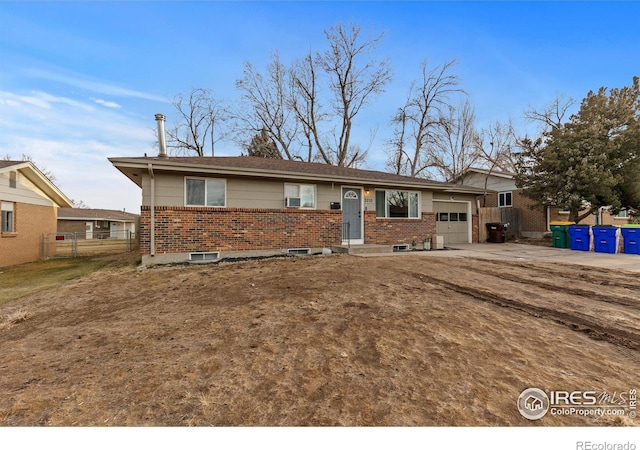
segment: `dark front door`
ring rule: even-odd
[[[361,190],[357,188],[342,188],[342,211],[343,233],[343,240],[362,240],[362,233],[361,198]]]

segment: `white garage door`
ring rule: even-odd
[[[434,211],[436,214],[436,229],[437,235],[443,236],[445,245],[464,243],[469,243],[469,222],[471,219],[468,214],[468,203],[444,202],[434,201]]]

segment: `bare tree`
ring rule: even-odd
[[[430,167],[431,162],[427,154],[427,148],[433,140],[437,130],[443,126],[441,118],[449,112],[450,99],[453,94],[464,92],[458,87],[459,78],[450,71],[456,61],[450,61],[441,66],[436,66],[430,70],[426,58],[421,64],[421,78],[411,84],[405,104],[398,110],[392,121],[394,128],[394,138],[389,142],[390,148],[388,165],[396,174],[404,174],[415,177],[420,176]]]
[[[480,131],[478,135],[477,150],[479,154],[479,165],[491,171],[498,171],[516,173],[517,150],[516,137],[511,119],[505,122],[496,121],[489,124],[488,128]]]
[[[514,174],[517,172],[517,141],[511,119],[505,122],[496,121],[489,124],[488,128],[481,130],[477,137],[476,151],[478,156],[477,163],[478,167],[488,170],[484,176],[484,185],[485,193],[482,200],[482,205],[485,206],[486,202],[489,179],[492,174],[496,172],[506,172]],[[465,179],[460,178],[461,182]]]
[[[324,32],[329,44],[329,49],[318,57],[318,62],[329,78],[329,89],[333,95],[332,102],[332,108],[338,122],[337,127],[338,132],[333,134],[334,140],[334,145],[323,153],[330,153],[330,157],[324,162],[341,166],[350,166],[359,161],[364,157],[357,146],[351,146],[350,140],[352,131],[353,121],[361,109],[365,105],[377,94],[383,92],[385,87],[391,80],[391,72],[389,60],[377,61],[372,55],[383,35],[361,37],[361,28],[353,24],[347,25],[339,24]]]
[[[216,126],[227,120],[228,112],[222,101],[215,100],[210,90],[201,88],[194,88],[186,99],[182,93],[176,95],[172,102],[177,112],[178,119],[175,125],[167,130],[167,146],[173,154],[195,154],[201,157],[205,155],[205,151],[210,148],[212,157],[215,153],[215,143],[225,136],[221,133],[216,134]]]
[[[301,130],[303,134],[302,145],[307,147],[306,161],[312,161],[317,151],[319,159],[325,162],[329,160],[324,144],[320,140],[320,135],[318,131],[322,122],[327,118],[319,98],[319,91],[317,67],[314,57],[310,52],[303,60],[296,61],[290,70],[290,98],[289,103],[301,125]]]
[[[449,106],[447,115],[441,117],[440,124],[433,137],[433,144],[427,148],[426,164],[435,173],[436,178],[448,181],[453,181],[473,166],[480,159],[477,151],[478,135],[474,127],[475,112],[467,99],[457,111],[453,106]]]
[[[82,209],[90,209],[90,206],[85,203],[84,201],[80,200],[71,199],[72,205],[73,203],[73,208]]]
[[[246,62],[242,79],[236,81],[236,86],[242,93],[243,108],[235,116],[238,125],[239,135],[235,138],[241,142],[246,135],[254,136],[264,130],[275,143],[282,157],[293,159],[297,154],[292,147],[298,133],[299,126],[294,112],[290,107],[290,88],[289,71],[280,61],[279,54],[275,51],[271,57],[271,61],[267,66],[265,75],[261,74],[251,63]]]
[[[280,63],[278,54],[274,53],[265,75],[260,74],[250,63],[246,63],[243,79],[237,81],[236,86],[242,91],[247,113],[237,114],[243,131],[251,130],[253,135],[264,128],[276,143],[283,156],[289,159],[297,158],[309,161],[318,161],[329,164],[351,167],[362,161],[366,153],[361,144],[355,145],[351,142],[354,120],[363,107],[382,91],[391,78],[388,61],[377,62],[372,54],[383,35],[363,37],[359,26],[339,24],[324,32],[330,47],[324,52],[310,53],[287,69]],[[306,148],[304,156],[293,149],[296,145],[300,148]]]
[[[30,162],[48,179],[53,183],[55,183],[57,179],[56,175],[50,170],[43,166],[37,164],[32,156],[24,153],[22,153],[19,158],[14,157],[10,154],[5,154],[0,160],[8,161],[25,162]]]
[[[563,94],[559,94],[549,106],[540,111],[530,107],[524,114],[526,119],[532,122],[536,122],[542,125],[542,131],[546,131],[552,129],[560,127],[566,120],[569,110],[577,103],[576,100]]]

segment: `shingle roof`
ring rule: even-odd
[[[284,172],[313,175],[333,176],[349,178],[369,180],[373,179],[377,180],[413,182],[420,179],[430,183],[447,184],[440,182],[399,175],[378,171],[341,167],[320,163],[268,158],[242,156],[240,157],[206,157],[202,158],[190,157],[148,158],[163,161],[186,162],[190,164],[217,166],[245,169],[255,169],[273,172]]]
[[[34,184],[47,196],[60,207],[68,207],[72,205],[72,201],[44,174],[30,161],[12,161],[2,160],[0,163],[0,172],[7,172],[18,171]]]
[[[135,221],[138,216],[134,214],[116,210],[97,209],[79,208],[60,208],[58,211],[58,219],[67,220],[97,220],[120,221]]]
[[[410,185],[418,187],[441,189],[461,189],[460,185],[400,175],[379,171],[349,168],[318,163],[255,157],[242,156],[238,157],[153,157],[131,158],[109,158],[112,163],[121,170],[128,164],[141,165],[154,164],[154,169],[171,170],[178,171],[182,168],[200,168],[210,170],[245,172],[254,176],[267,177],[271,175],[315,177],[319,179],[328,180],[336,179],[340,181],[347,180],[366,182],[373,184],[391,184]],[[464,188],[469,192],[475,192],[473,188]]]
[[[491,170],[480,168],[473,167],[466,170],[461,177],[465,175],[466,173],[470,172],[474,172],[487,175],[493,175],[501,177],[509,178],[513,178],[516,174],[511,172],[499,170],[497,169]]]
[[[24,163],[24,161],[16,161],[4,160],[0,160],[0,168],[4,168],[9,167],[20,164]]]

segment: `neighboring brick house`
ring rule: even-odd
[[[0,161],[0,208],[1,212],[0,247],[0,267],[34,261],[41,257],[42,251],[43,235],[57,232],[57,212],[60,207],[72,207],[72,202],[34,165],[28,161]]]
[[[308,250],[313,253],[345,243],[421,246],[425,239],[443,235],[445,244],[468,243],[478,240],[476,196],[484,191],[479,189],[374,171],[345,168],[316,163],[248,157],[160,157],[110,158],[111,163],[143,190],[139,233],[144,264],[180,262],[197,259],[270,255]]]
[[[127,239],[133,237],[136,231],[136,224],[140,215],[115,210],[80,208],[61,208],[58,213],[57,230],[60,233],[72,233],[76,235],[78,239]]]
[[[516,187],[515,174],[507,172],[491,171],[485,169],[471,168],[464,173],[457,181],[459,185],[487,188],[488,192],[480,196],[478,201],[480,207],[498,207],[506,210],[510,209],[517,210],[520,218],[520,227],[519,234],[524,237],[539,238],[550,230],[549,223],[556,221],[567,221],[569,213],[554,207],[545,208],[535,204],[533,200],[523,195],[523,190]],[[600,224],[621,225],[629,222],[629,218],[623,214],[616,217],[610,214],[605,208],[601,208],[600,212],[587,217],[579,223],[593,225]]]

